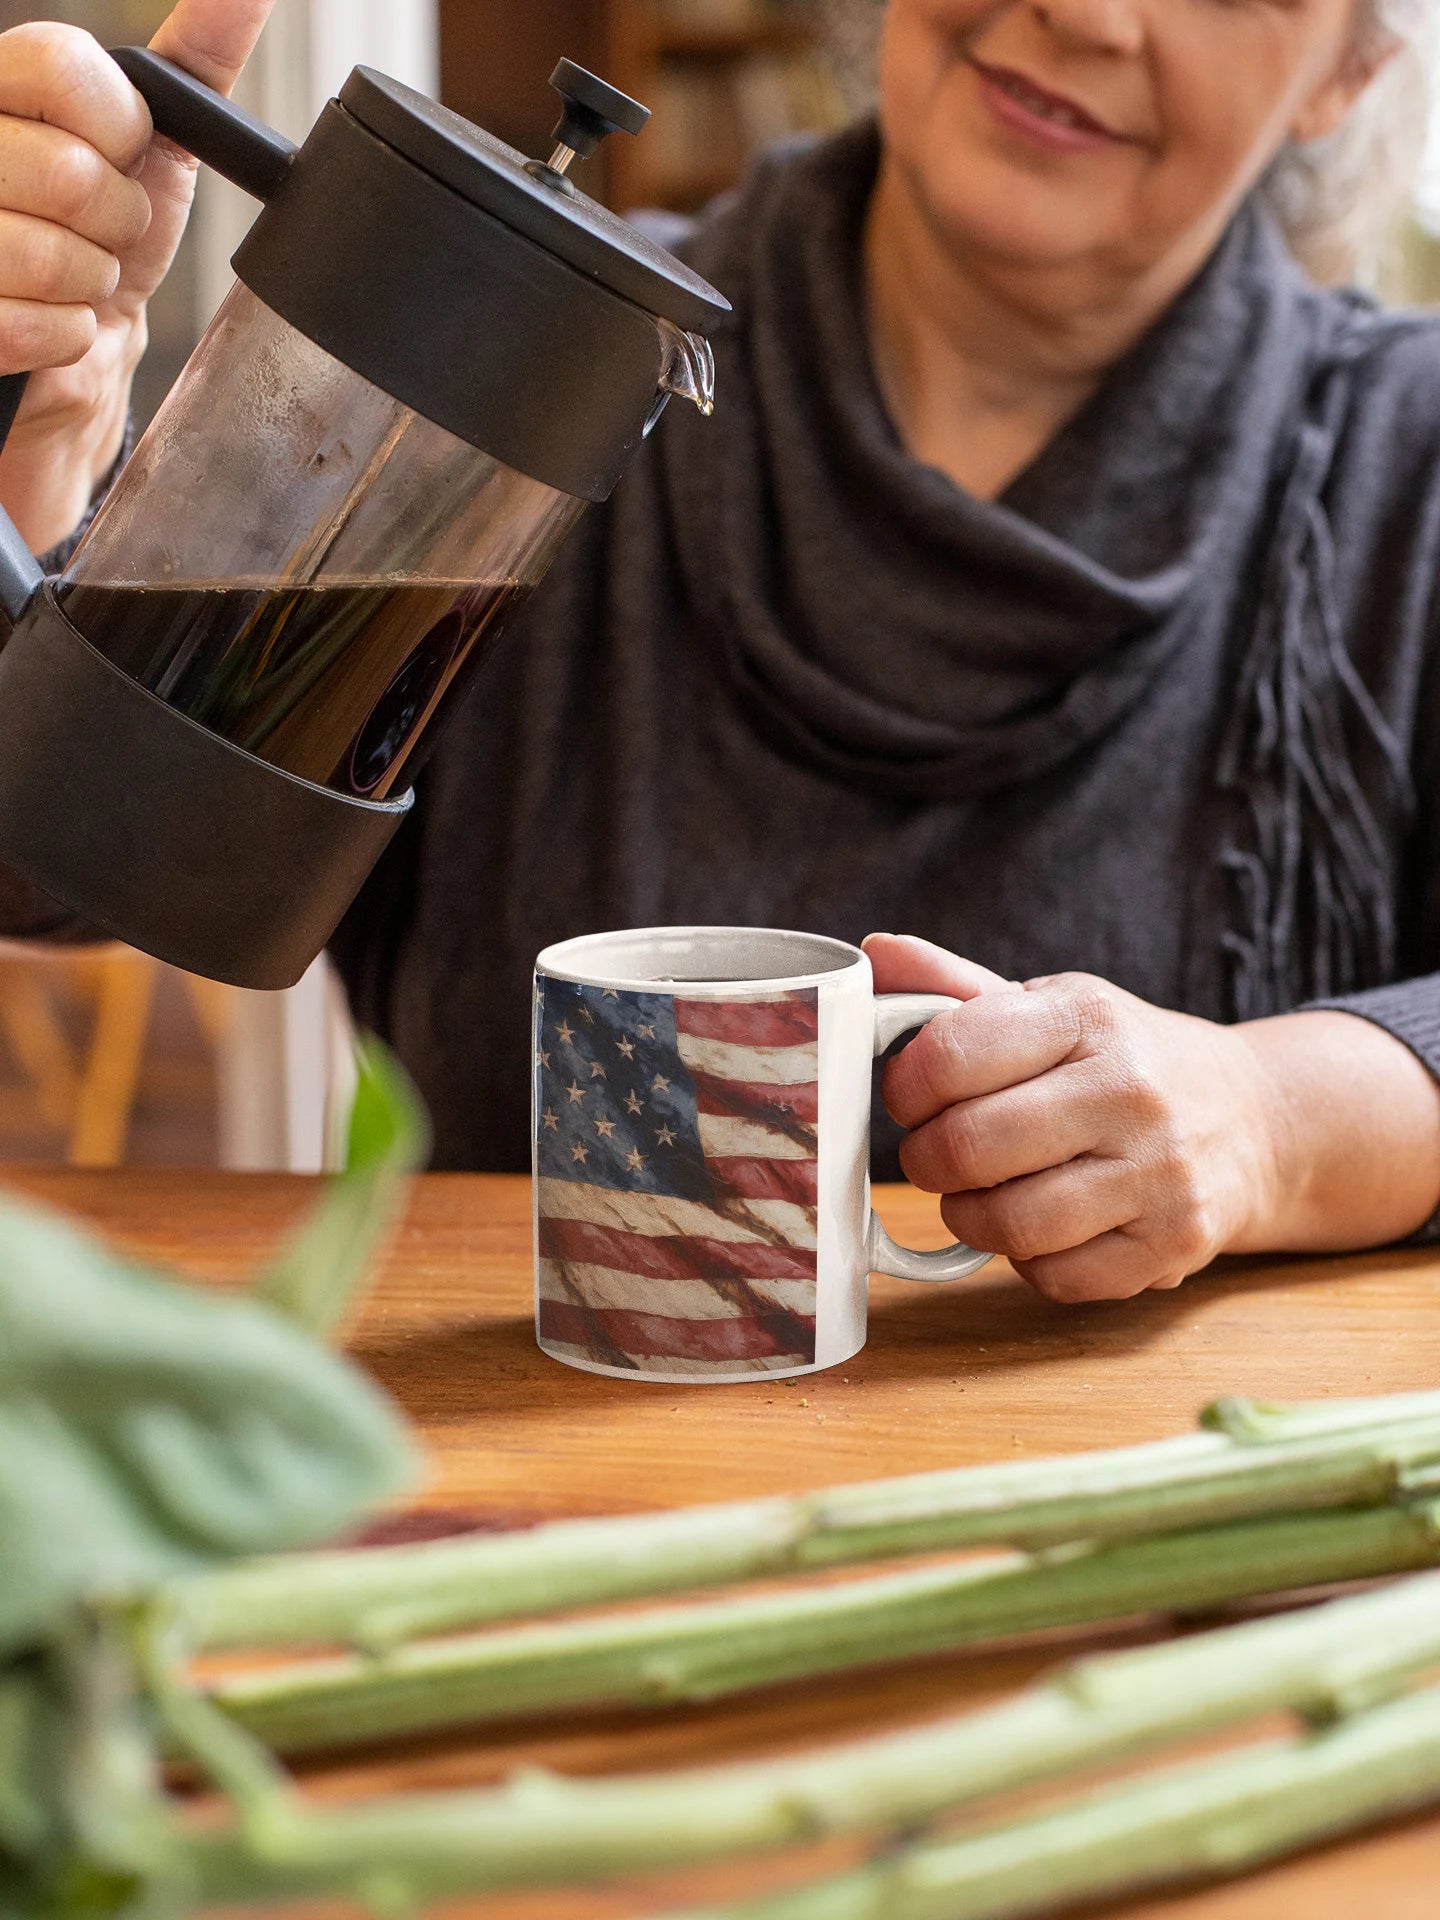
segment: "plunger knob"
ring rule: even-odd
[[[552,171],[563,176],[575,157],[588,158],[606,136],[619,131],[638,136],[650,117],[650,109],[571,61],[561,58],[550,77],[550,83],[560,95],[565,109],[551,136],[557,144],[548,164]]]

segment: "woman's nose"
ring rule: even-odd
[[[1136,55],[1143,50],[1145,39],[1145,8],[1142,0],[1027,0],[1031,11],[1059,39],[1086,49],[1122,55]]]

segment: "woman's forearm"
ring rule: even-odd
[[[1380,1245],[1407,1237],[1426,1222],[1440,1205],[1440,1086],[1411,1049],[1382,1028],[1354,1013],[1312,1010],[1248,1023],[1230,1030],[1254,1056],[1268,1119],[1263,1131],[1269,1150],[1257,1177],[1257,1202],[1252,1215],[1227,1249],[1233,1252],[1340,1250]]]

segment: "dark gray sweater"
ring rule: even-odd
[[[394,1040],[432,1108],[439,1167],[519,1170],[527,1165],[529,968],[543,944],[588,929],[673,922],[769,923],[859,939],[873,928],[915,931],[1014,977],[1084,968],[1162,1004],[1223,1021],[1333,998],[1393,1031],[1440,1075],[1440,652],[1433,604],[1440,536],[1440,323],[1312,288],[1258,210],[1245,209],[1198,281],[998,503],[981,503],[905,453],[884,410],[866,353],[859,288],[859,231],[877,157],[871,129],[768,165],[686,247],[736,307],[717,338],[718,406],[712,421],[675,406],[604,508],[593,510],[456,715],[420,779],[417,809],[334,944],[360,1017]],[[880,1124],[875,1170],[894,1175],[894,1131]]]

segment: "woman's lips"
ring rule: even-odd
[[[977,75],[982,94],[994,114],[1007,126],[1050,151],[1070,153],[1091,152],[1125,142],[1124,136],[1116,133],[1079,104],[1047,90],[1018,72],[981,63],[972,56],[969,63]]]

